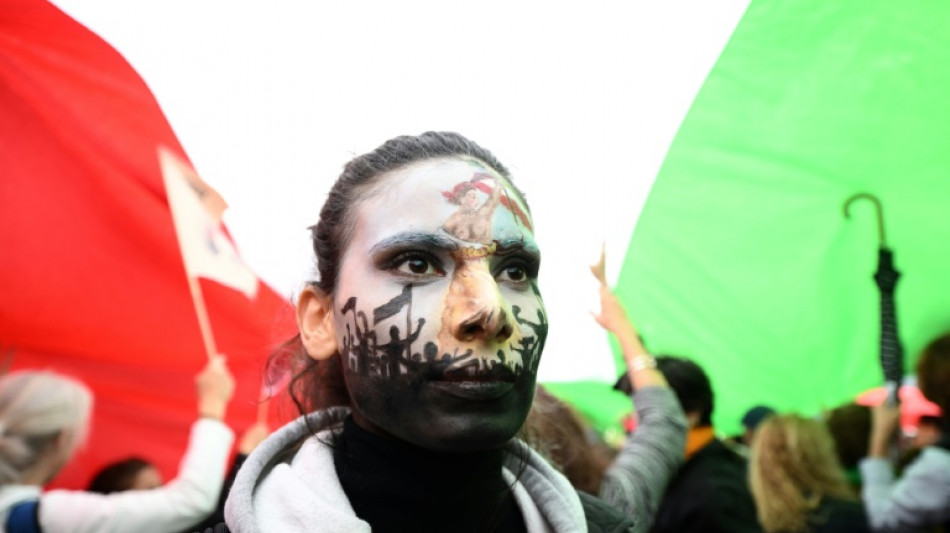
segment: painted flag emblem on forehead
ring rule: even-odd
[[[176,232],[188,276],[207,278],[240,291],[250,298],[254,297],[258,288],[258,278],[241,260],[232,242],[221,225],[221,217],[227,205],[219,193],[202,181],[190,165],[164,147],[159,147],[158,156]]]

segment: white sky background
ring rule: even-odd
[[[403,1],[294,2],[55,0],[55,4],[104,37],[130,61],[152,88],[198,172],[231,204],[225,220],[247,264],[289,299],[315,271],[306,228],[315,222],[330,186],[346,161],[396,135],[454,129],[493,151],[513,172],[515,183],[527,193],[543,258],[540,284],[552,325],[540,371],[540,380],[614,379],[614,368],[607,340],[588,312],[598,308],[595,284],[586,266],[596,260],[601,240],[607,242],[608,276],[615,280],[638,214],[669,145],[692,100],[750,0],[679,0],[576,3]]]

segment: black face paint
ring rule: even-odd
[[[547,327],[543,313],[538,310],[538,323],[520,319],[521,309],[513,306],[513,316],[526,331],[533,331],[495,351],[492,358],[477,357],[473,349],[443,351],[433,342],[419,343],[418,339],[426,322],[424,318],[413,319],[409,314],[412,306],[412,286],[408,285],[399,295],[368,313],[360,310],[357,297],[350,297],[339,310],[346,320],[341,346],[347,384],[355,409],[358,423],[371,431],[392,435],[425,447],[449,451],[488,449],[503,446],[519,428],[530,406],[535,384],[537,364]],[[388,325],[388,341],[380,342],[380,324]],[[371,328],[368,318],[371,314],[376,328]],[[406,325],[414,326],[408,335]]]

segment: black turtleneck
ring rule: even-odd
[[[444,453],[427,450],[396,439],[373,434],[358,426],[350,416],[345,419],[343,432],[334,441],[334,463],[340,482],[358,517],[369,523],[374,532],[419,532],[442,531],[473,532],[526,532],[524,520],[509,488],[502,477],[502,466],[505,452],[501,449],[460,454]]]

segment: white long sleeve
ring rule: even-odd
[[[200,419],[192,425],[189,443],[177,478],[157,489],[120,492],[107,495],[78,491],[56,490],[43,494],[40,499],[39,521],[44,533],[165,533],[182,530],[202,520],[213,511],[217,503],[227,466],[227,458],[234,439],[234,433],[222,422],[209,419]]]
[[[895,481],[890,460],[879,458],[864,458],[859,466],[862,476],[862,497],[872,530],[880,533],[921,531],[950,522],[950,451],[935,447],[926,447],[916,460],[906,468],[901,478]]]

